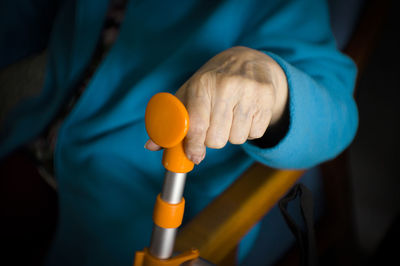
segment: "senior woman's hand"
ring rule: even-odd
[[[246,140],[259,138],[263,136],[268,126],[277,122],[282,116],[288,96],[288,87],[286,77],[282,69],[270,56],[256,50],[245,47],[234,47],[220,53],[212,58],[204,65],[187,81],[179,89],[176,94],[186,107],[190,118],[190,125],[188,133],[184,141],[184,150],[189,159],[198,164],[205,158],[206,147],[218,149],[223,148],[228,141],[234,144],[243,144]],[[150,140],[144,146],[150,150],[160,150],[159,146]]]

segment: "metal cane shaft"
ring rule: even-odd
[[[183,195],[186,178],[186,173],[174,173],[167,170],[165,174],[164,182],[161,194],[161,199],[169,203],[173,204],[177,204],[181,202]]]
[[[157,258],[162,259],[167,259],[172,256],[175,240],[176,236],[177,228],[164,228],[154,225],[152,233],[151,241],[149,250],[152,255]],[[161,194],[161,199],[166,202],[172,204],[177,204],[181,202],[183,195],[186,178],[186,173],[175,173],[168,171],[166,171],[164,182]]]

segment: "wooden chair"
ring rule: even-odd
[[[175,247],[176,251],[182,251],[190,247],[199,248],[201,257],[217,265],[235,265],[237,245],[245,234],[287,193],[304,172],[303,170],[280,170],[272,169],[259,163],[255,163],[225,191],[210,204],[191,221],[180,230]],[[353,227],[351,190],[348,166],[348,152],[346,151],[335,159],[321,165],[323,177],[325,200],[325,213],[321,220],[316,226],[316,234],[319,256],[330,255],[335,261],[332,265],[354,265],[357,260],[357,244],[355,240]],[[344,51],[355,61],[361,75],[366,65],[369,56],[374,47],[382,28],[385,16],[389,7],[390,1],[368,1],[365,6],[356,29]],[[299,253],[295,246],[277,265],[298,265]]]

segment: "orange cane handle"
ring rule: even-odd
[[[188,131],[189,127],[189,115],[183,103],[175,96],[169,93],[158,93],[151,98],[146,108],[145,119],[146,129],[150,139],[160,146],[166,149],[163,155],[163,164],[166,169],[172,172],[179,173],[186,173],[192,170],[194,166],[193,162],[189,160],[184,152],[182,142]]]

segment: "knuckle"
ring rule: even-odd
[[[257,129],[255,131],[254,129],[251,133],[250,131],[249,137],[254,139],[261,138],[264,134],[263,130]]]
[[[211,83],[213,79],[213,74],[211,72],[207,71],[205,72],[200,73],[196,76],[195,81],[199,83],[203,86],[209,86]]]
[[[246,137],[242,136],[231,136],[229,140],[230,143],[237,145],[243,144],[247,139]]]
[[[206,142],[206,146],[210,148],[219,149],[223,148],[226,144],[227,142],[228,141],[220,137],[207,137]]]
[[[261,92],[260,98],[261,96],[264,100],[268,99],[275,98],[275,91],[272,85],[273,84],[267,83],[257,85],[259,86],[259,91]]]
[[[242,70],[243,74],[248,75],[252,74],[254,71],[254,63],[250,62],[251,61],[247,61],[242,64]]]
[[[234,74],[231,74],[223,76],[221,80],[221,84],[226,87],[231,87],[233,85],[243,84],[243,82],[247,79],[240,75]]]
[[[207,126],[205,124],[201,123],[197,123],[189,127],[189,134],[193,136],[197,136],[202,135],[206,132],[207,128]]]
[[[269,122],[269,121],[266,116],[256,115],[254,119],[249,133],[249,137],[252,138],[261,138],[265,133],[267,129]]]
[[[232,86],[232,84],[234,84],[233,78],[231,76],[224,74],[218,74],[218,92],[219,96],[224,97],[231,96],[232,90],[231,92]]]
[[[249,106],[244,106],[243,104],[236,106],[234,116],[235,114],[235,119],[236,119],[243,122],[248,120],[252,118],[254,111],[255,108],[254,108],[253,104],[250,104],[249,102]]]
[[[249,131],[244,129],[242,128],[236,127],[231,129],[233,130],[230,132],[229,141],[230,143],[235,144],[243,144],[247,139]],[[246,132],[247,131],[247,135]]]
[[[190,79],[190,82],[188,82],[187,89],[185,96],[186,101],[192,103],[190,104],[197,103],[197,101],[202,100],[207,95],[206,91],[206,87],[201,84],[197,77]],[[200,87],[199,85],[200,83]]]
[[[188,142],[185,143],[185,149],[189,154],[194,155],[201,155],[203,153],[204,149],[204,145],[200,144],[200,143],[188,141]]]

